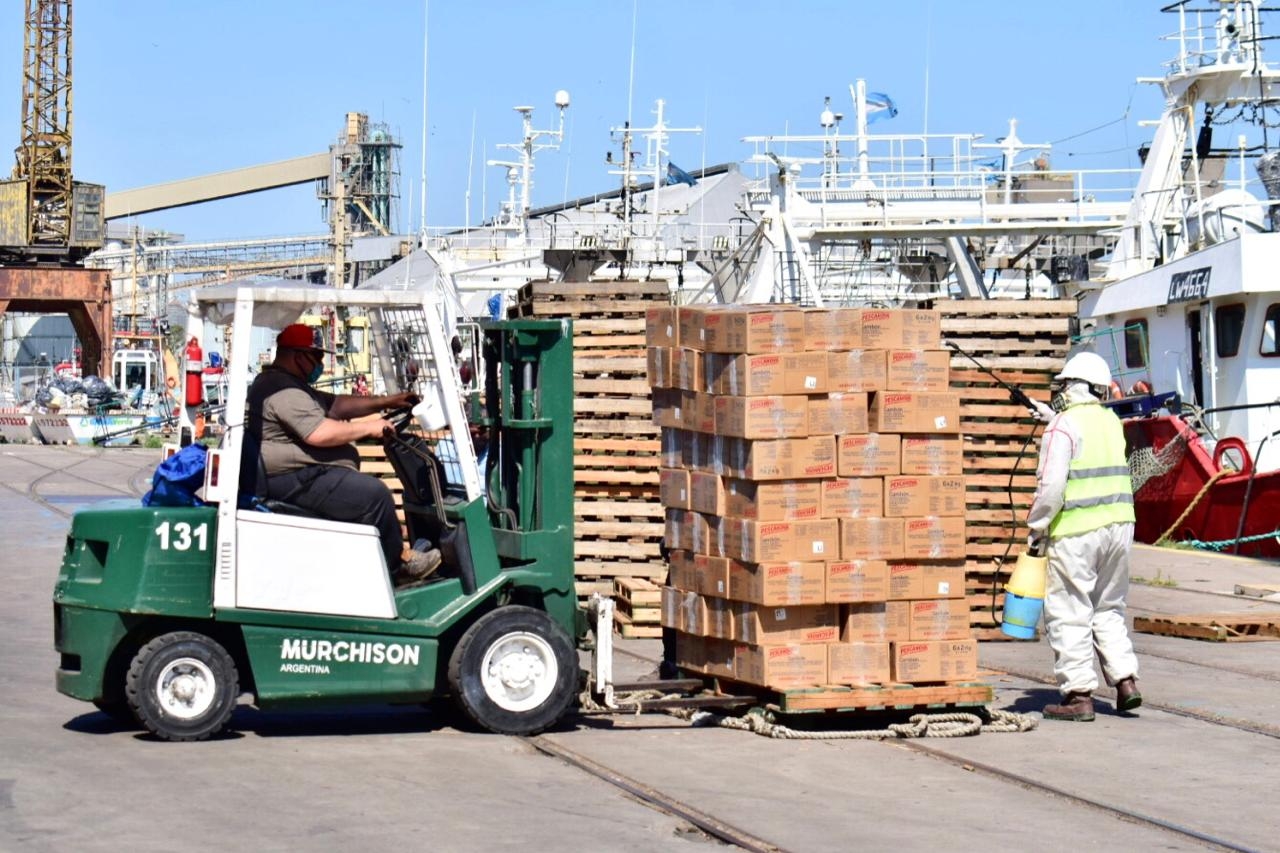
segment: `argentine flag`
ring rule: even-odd
[[[869,92],[866,96],[866,107],[868,124],[883,118],[893,118],[899,113],[893,101],[887,94],[876,92]]]
[[[696,180],[693,176],[681,169],[673,163],[668,161],[666,173],[666,185],[672,185],[680,183],[686,184],[692,187],[696,185]]]

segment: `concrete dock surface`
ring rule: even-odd
[[[525,740],[469,732],[444,708],[381,707],[294,713],[237,709],[232,733],[196,745],[161,743],[55,691],[51,596],[72,512],[107,497],[139,496],[159,459],[157,450],[0,446],[0,550],[5,588],[0,613],[0,851],[165,851],[211,847],[252,850],[481,850],[700,851],[726,846],[698,829],[688,815],[710,817],[740,834],[746,849],[812,850],[987,851],[997,848],[1123,850],[1280,850],[1280,642],[1217,643],[1135,633],[1145,705],[1132,715],[1116,714],[1103,690],[1093,724],[1042,721],[1033,732],[915,740],[783,740],[689,723],[666,714],[573,717],[541,742],[603,766],[686,813],[664,811]],[[1280,586],[1280,564],[1144,546],[1134,549],[1131,574],[1157,583],[1133,585],[1130,615],[1280,613],[1278,601],[1234,594],[1235,586]],[[1050,650],[1041,642],[983,642],[980,655],[996,693],[992,707],[1032,714],[1056,699]],[[618,665],[622,679],[648,674],[660,650],[656,640],[622,641]]]

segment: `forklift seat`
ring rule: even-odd
[[[244,432],[244,444],[242,451],[239,487],[240,501],[240,508],[308,518],[323,518],[319,514],[307,508],[281,500],[267,497],[267,474],[261,454],[261,443],[259,438],[246,428]]]

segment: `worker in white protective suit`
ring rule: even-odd
[[[1142,700],[1136,684],[1138,665],[1125,621],[1125,599],[1129,585],[1128,560],[1134,527],[1133,499],[1122,425],[1114,413],[1099,403],[1108,393],[1112,375],[1104,358],[1086,351],[1070,358],[1055,379],[1061,385],[1054,398],[1055,415],[1049,422],[1042,439],[1037,475],[1038,486],[1028,518],[1031,552],[1048,556],[1044,614],[1047,637],[1055,657],[1055,674],[1063,702],[1044,708],[1046,719],[1090,721],[1095,717],[1092,696],[1098,685],[1094,664],[1095,649],[1108,683],[1117,689],[1116,707],[1124,712],[1139,707]]]

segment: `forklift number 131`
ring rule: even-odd
[[[190,549],[194,540],[197,544],[197,550],[202,551],[207,550],[207,523],[202,523],[193,530],[191,525],[185,522],[171,523],[167,521],[156,528],[155,532],[159,537],[161,550],[175,549],[181,551],[185,551]]]

